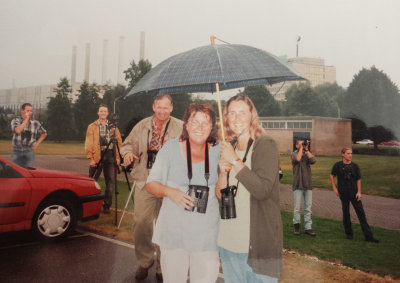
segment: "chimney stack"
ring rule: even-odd
[[[77,48],[78,47],[74,46],[72,48],[72,56],[71,73],[71,86],[73,87],[76,81],[76,62],[77,52]]]
[[[124,37],[122,36],[120,36],[119,41],[119,48],[118,59],[117,76],[117,82],[118,84],[122,84],[123,80],[123,72],[122,68],[123,62],[123,53]]]
[[[105,84],[107,80],[107,54],[108,40],[104,40],[103,43],[103,52],[102,69],[102,84]]]
[[[144,60],[145,44],[145,32],[143,31],[141,32],[140,41],[140,60]]]
[[[90,43],[86,43],[86,48],[85,65],[85,73],[84,80],[88,82],[89,82],[90,63]]]

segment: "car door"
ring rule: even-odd
[[[9,164],[5,163],[0,160],[0,231],[1,229],[1,225],[18,223],[25,219],[31,196],[31,188],[29,182],[17,171]]]

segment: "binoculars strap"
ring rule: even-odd
[[[188,174],[189,184],[189,186],[193,175],[192,172],[191,150],[189,139],[186,140],[187,161]],[[206,142],[205,149],[205,174],[204,174],[207,184],[207,188],[208,186],[208,181],[210,176],[209,167],[209,159],[208,146],[208,142]]]
[[[246,151],[244,156],[242,160],[243,164],[244,163],[246,162],[248,153],[253,143],[253,139],[251,138],[249,138],[247,145]],[[236,151],[237,143],[237,139],[233,140],[236,141],[232,145]],[[229,186],[229,176],[230,172],[228,172],[227,177],[227,186]],[[236,187],[238,188],[239,184],[239,180]],[[235,194],[236,196],[236,191]]]

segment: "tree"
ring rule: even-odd
[[[274,98],[269,91],[264,85],[259,86],[249,86],[244,88],[243,94],[247,95],[253,102],[257,110],[259,116],[262,117],[277,116],[281,115],[281,111],[279,103]]]
[[[125,80],[128,81],[128,89],[130,89],[135,86],[140,79],[149,71],[151,70],[152,66],[152,64],[146,59],[142,59],[138,62],[137,66],[134,60],[130,63],[130,67],[126,70],[124,72],[125,76]]]
[[[70,95],[72,92],[71,86],[69,83],[68,79],[65,77],[60,79],[60,81],[54,91],[56,93],[55,97],[51,97],[48,103],[47,110],[47,121],[46,125],[49,136],[49,139],[60,142],[69,139],[73,136],[73,118],[72,105]]]
[[[398,111],[400,107],[400,97],[398,87],[391,81],[387,75],[375,67],[371,67],[370,69],[363,68],[359,73],[355,75],[346,92],[344,99],[343,111],[346,117],[356,116],[365,122],[369,126],[380,125],[392,131],[396,136],[400,136],[400,112]]]
[[[367,127],[365,123],[361,120],[355,117],[353,117],[349,119],[351,119],[352,133],[352,140],[354,144],[357,141],[364,139],[369,138],[369,132]]]
[[[0,139],[9,139],[12,137],[12,133],[10,125],[12,118],[11,119],[13,112],[11,109],[7,108],[0,107]]]
[[[374,126],[368,128],[369,134],[371,138],[374,142],[374,150],[377,151],[378,149],[378,144],[384,141],[388,141],[394,139],[394,133],[382,126]]]
[[[337,113],[337,107],[336,103],[333,98],[328,96],[328,94],[324,93],[318,93],[311,87],[309,83],[304,83],[297,85],[292,85],[286,93],[286,101],[284,104],[284,110],[283,108],[284,115],[291,116],[314,116],[331,117],[335,117]]]
[[[171,115],[179,119],[182,119],[185,112],[190,103],[192,103],[193,102],[191,96],[191,94],[185,93],[182,93],[178,94],[171,94],[171,95],[173,102],[173,113],[172,111]]]
[[[89,85],[89,83],[85,81],[81,85],[78,98],[75,103],[73,109],[74,109],[75,123],[76,128],[78,136],[78,138],[82,139],[85,137],[86,129],[90,123],[97,119],[97,110],[100,103],[100,99],[98,93],[98,86],[95,84]]]
[[[330,97],[335,103],[336,101],[337,109],[337,116],[339,119],[342,115],[343,102],[345,91],[344,87],[339,86],[336,82],[334,83],[327,83],[314,87],[315,92],[324,97]]]
[[[114,106],[116,107],[115,111],[117,114],[117,101],[122,98],[126,94],[127,90],[125,86],[121,84],[119,84],[115,86],[109,86],[107,85],[102,87],[106,90],[103,96],[102,103],[107,105],[109,107],[110,113],[114,113]]]

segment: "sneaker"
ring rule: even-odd
[[[111,213],[109,208],[104,207],[103,209],[103,213],[106,214],[110,214]]]
[[[305,232],[305,234],[310,236],[314,237],[317,235],[311,230],[313,229],[309,229],[305,230],[304,234]]]
[[[153,266],[154,262],[154,260],[148,267],[144,267],[140,266],[139,267],[136,272],[135,277],[138,280],[145,280],[143,279],[147,278],[148,274],[148,270]]]
[[[352,240],[353,239],[353,235],[351,234],[346,234],[346,239]]]
[[[367,238],[366,241],[369,242],[379,243],[379,240],[376,239],[372,237],[371,238]]]
[[[296,235],[300,235],[300,224],[298,223],[296,224],[294,224],[294,234]]]

